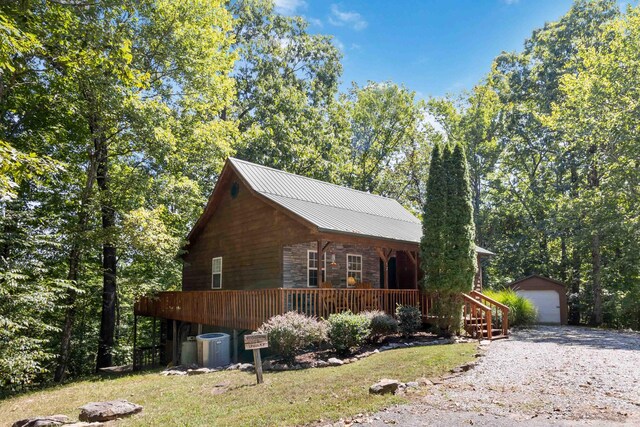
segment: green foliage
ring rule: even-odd
[[[509,326],[529,326],[533,324],[537,321],[537,311],[535,305],[528,299],[519,295],[513,289],[505,289],[500,291],[490,290],[484,290],[483,292],[486,296],[495,300],[509,307]]]
[[[346,354],[362,345],[371,332],[370,327],[370,320],[362,314],[354,314],[349,311],[345,312],[331,314],[327,320],[328,330],[328,339],[331,346],[340,354]]]
[[[62,293],[67,290],[69,284],[63,281],[53,281],[46,279],[48,271],[45,266],[34,260],[25,271],[10,266],[0,257],[0,396],[18,391],[23,391],[42,382],[49,371],[50,362],[56,357],[48,345],[51,341],[50,336],[59,331],[47,320],[60,303]],[[38,286],[38,292],[34,292],[33,286]]]
[[[290,17],[276,13],[273,0],[242,0],[231,2],[229,7],[235,18],[234,28],[235,46],[240,56],[233,73],[238,92],[229,115],[236,119],[240,135],[237,155],[241,158],[290,172],[334,182],[337,178],[338,169],[344,162],[343,146],[347,138],[347,124],[342,106],[337,103],[337,90],[342,67],[340,63],[341,53],[329,36],[308,33],[308,23],[301,17]]]
[[[327,328],[324,322],[315,319],[306,315],[291,311],[284,314],[272,317],[261,326],[258,330],[259,333],[267,334],[269,343],[270,349],[288,362],[292,362],[297,354],[304,349],[308,348],[314,344],[318,344],[326,340],[327,336]]]
[[[368,339],[374,342],[385,336],[394,334],[398,332],[399,325],[397,320],[383,311],[378,310],[366,311],[358,313],[369,320],[369,325],[370,333]]]
[[[461,305],[453,295],[471,290],[476,269],[475,228],[467,164],[461,144],[456,144],[453,149],[435,147],[432,153],[429,179],[427,183],[427,195],[423,217],[423,235],[421,241],[421,262],[425,275],[422,287],[439,293],[438,301],[434,307],[434,313],[438,318],[438,325],[442,333],[447,334],[458,333],[461,325]]]
[[[422,328],[422,314],[419,306],[402,305],[398,304],[396,308],[396,316],[398,320],[399,329],[403,336],[410,337]]]
[[[536,30],[526,42],[523,52],[502,54],[495,59],[491,72],[464,100],[440,99],[429,101],[429,111],[444,130],[448,141],[464,143],[469,160],[478,244],[490,248],[497,254],[485,268],[489,285],[499,285],[535,273],[559,278],[570,287],[570,323],[588,322],[619,327],[637,315],[623,316],[639,287],[640,228],[637,197],[639,187],[636,160],[640,155],[637,133],[638,117],[635,101],[638,97],[638,7],[629,7],[622,13],[615,1],[585,1],[576,1],[565,16]]]

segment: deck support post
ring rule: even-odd
[[[155,339],[156,329],[156,318],[155,316],[153,317],[152,326],[151,344],[152,348],[152,365],[155,366],[156,362],[156,356],[155,347],[156,343]]]
[[[236,329],[233,329],[232,335],[233,337],[233,363],[238,363],[238,333]]]
[[[173,332],[172,339],[172,364],[173,366],[177,366],[178,362],[178,342],[177,321],[173,319],[172,334]]]
[[[201,335],[202,334],[203,326],[201,323],[198,323],[197,326],[197,335]]]
[[[134,314],[133,335],[133,370],[135,371],[137,367],[137,356],[137,325],[137,315]]]

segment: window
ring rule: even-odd
[[[347,254],[347,285],[352,286],[356,283],[362,283],[362,256],[353,254]],[[348,283],[350,278],[354,278],[350,281],[354,282],[352,284]]]
[[[312,250],[308,250],[307,253],[308,264],[307,269],[307,287],[318,287],[318,262],[317,251]],[[322,278],[322,282],[326,281],[326,251],[323,255]]]
[[[217,257],[212,259],[212,289],[222,289],[222,257]]]

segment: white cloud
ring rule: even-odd
[[[323,27],[323,23],[320,19],[307,17],[306,19],[310,24],[319,28],[321,28]]]
[[[286,15],[291,15],[296,13],[298,9],[303,9],[307,7],[306,1],[302,0],[274,0],[275,10],[279,13]]]
[[[356,30],[361,30],[367,27],[368,23],[360,14],[354,11],[344,11],[340,10],[339,6],[335,4],[331,4],[331,14],[328,19],[331,24],[335,26],[349,26]]]

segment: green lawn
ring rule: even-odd
[[[66,414],[75,420],[79,412],[77,408],[90,401],[125,399],[145,406],[141,414],[122,421],[119,425],[294,425],[320,420],[334,420],[364,412],[376,411],[392,404],[406,402],[405,398],[398,396],[373,396],[368,393],[368,386],[383,377],[409,381],[422,377],[432,378],[443,375],[450,369],[471,360],[475,350],[475,344],[454,344],[387,351],[341,367],[272,373],[265,373],[264,384],[257,386],[253,374],[236,371],[222,372],[198,376],[164,377],[155,372],[136,374],[118,378],[96,378],[28,394],[0,402],[0,425],[9,425],[15,420],[36,415]]]

